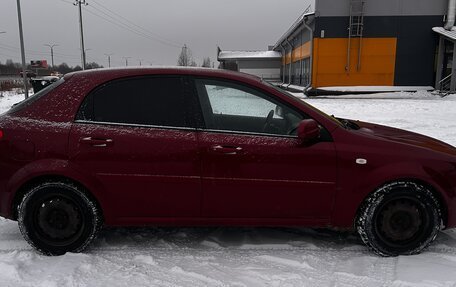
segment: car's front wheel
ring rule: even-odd
[[[95,237],[101,225],[102,221],[97,205],[91,200],[81,188],[71,183],[65,182],[45,182],[33,187],[27,192],[18,208],[18,222],[20,230],[26,241],[39,251],[47,255],[61,255],[67,252],[79,252],[85,249]]]
[[[385,185],[377,190],[368,197],[361,208],[355,223],[356,229],[364,243],[376,253],[382,256],[393,256],[418,254],[428,247],[436,238],[442,226],[442,221],[441,208],[439,202],[433,193],[427,188],[419,184],[412,182],[395,182]]]

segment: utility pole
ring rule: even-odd
[[[128,67],[128,59],[132,58],[130,57],[123,57],[124,60],[125,58],[125,66]]]
[[[108,66],[110,69],[111,65],[111,56],[114,54],[110,53],[112,54],[105,54],[103,55],[107,56],[108,62]]]
[[[87,62],[87,52],[93,49],[90,48],[88,48],[84,50],[85,61],[86,61],[85,65],[85,69],[87,69],[87,65],[88,67]]]
[[[54,47],[59,46],[58,44],[44,44],[44,46],[50,47],[51,54],[51,58],[52,68],[54,68],[54,53],[53,51]]]
[[[19,29],[21,48],[22,68],[22,72],[24,88],[25,97],[26,99],[29,97],[27,81],[27,75],[26,71],[27,65],[26,67],[25,53],[25,49],[23,33],[22,20],[21,11],[20,0],[17,0],[17,5],[18,19]]]
[[[84,44],[84,37],[83,26],[82,9],[82,5],[88,5],[88,3],[86,3],[86,0],[75,0],[77,1],[73,4],[76,6],[78,6],[79,14],[80,34],[81,57],[82,69],[85,70],[86,64],[86,58]]]
[[[3,91],[0,90],[0,96],[3,96]],[[7,32],[1,31],[0,30],[0,34],[3,34]]]

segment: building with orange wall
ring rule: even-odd
[[[443,27],[448,9],[448,0],[315,0],[315,12],[303,14],[276,43],[274,50],[282,53],[281,79],[284,84],[304,87],[314,91],[325,87],[374,86],[439,86],[440,81],[452,71],[447,72],[447,65],[452,65],[453,49],[439,57],[439,41],[439,34],[432,31],[434,27]]]
[[[312,8],[307,12],[301,15],[276,43],[272,50],[280,54],[282,59],[271,64],[269,59],[256,59],[260,61],[268,61],[267,67],[272,69],[275,64],[280,71],[280,81],[283,86],[296,88],[310,92],[316,92],[333,87],[400,87],[407,88],[428,87],[443,90],[456,90],[456,65],[453,65],[453,58],[456,58],[456,30],[454,24],[456,0],[316,0],[309,2]],[[227,67],[228,59],[219,57],[222,68]]]

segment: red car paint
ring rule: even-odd
[[[445,208],[446,227],[456,227],[456,148],[434,139],[402,130],[356,121],[357,129],[347,129],[337,121],[305,103],[282,92],[254,77],[226,71],[205,69],[143,68],[137,69],[116,69],[88,71],[65,75],[64,82],[44,96],[0,116],[0,211],[0,215],[16,220],[16,208],[21,199],[23,188],[34,181],[49,177],[68,178],[85,187],[93,196],[102,208],[105,224],[109,226],[142,225],[211,225],[300,226],[351,228],[359,206],[370,193],[386,183],[397,180],[416,180],[432,187],[438,194]],[[174,129],[136,125],[87,124],[76,121],[76,114],[87,95],[101,85],[116,79],[145,76],[146,75],[167,75],[184,76],[190,80],[197,77],[235,82],[261,92],[308,115],[327,131],[331,140],[304,144],[297,138],[210,130],[200,126],[184,129]],[[188,88],[188,97],[197,97],[195,89]]]

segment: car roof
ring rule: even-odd
[[[187,75],[205,77],[214,77],[253,82],[261,82],[261,78],[248,74],[233,71],[209,68],[189,67],[123,67],[119,68],[106,68],[86,70],[66,74],[64,78],[66,80],[74,76],[78,77],[87,78],[85,77],[96,78],[106,80],[126,77],[146,75]]]

